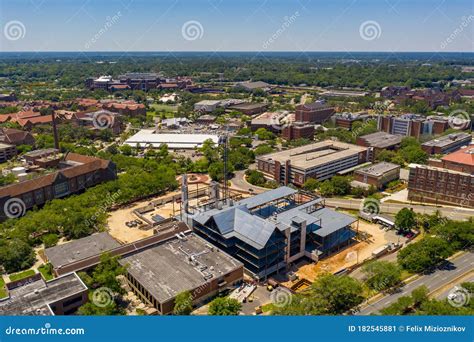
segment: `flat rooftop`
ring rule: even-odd
[[[360,138],[366,141],[369,146],[372,147],[380,148],[381,149],[400,144],[402,140],[402,136],[390,134],[385,132],[376,132],[374,133],[362,136]]]
[[[225,275],[243,266],[244,265],[215,247],[211,246],[208,242],[193,233],[188,233],[185,239],[178,239],[177,237],[121,259],[120,263],[127,266],[127,271],[132,276],[155,298],[162,303],[170,300],[183,291],[192,290],[204,285],[211,280]]]
[[[204,100],[200,101],[194,104],[197,105],[219,105],[221,102],[221,100]]]
[[[219,139],[217,135],[201,134],[163,134],[157,133],[152,129],[143,129],[125,141],[125,144],[136,147],[138,143],[140,147],[146,147],[150,145],[156,148],[160,147],[163,144],[167,144],[169,148],[176,149],[196,148],[201,146],[206,140],[211,139],[216,145]]]
[[[45,253],[50,263],[56,268],[62,265],[66,265],[92,256],[97,255],[109,250],[120,246],[120,243],[116,241],[113,237],[106,232],[94,234],[87,237],[75,240],[53,247],[45,249]]]
[[[449,154],[443,157],[442,160],[445,161],[452,162],[465,165],[474,166],[474,146],[472,145],[471,145]]]
[[[262,108],[267,106],[267,104],[265,103],[243,103],[239,104],[233,105],[228,108],[233,109],[237,109],[246,110],[257,109]]]
[[[463,133],[459,132],[461,133],[455,133],[443,136],[429,141],[422,144],[423,146],[438,147],[445,147],[457,142],[461,140],[466,140],[468,144],[472,139],[472,135],[467,133]]]
[[[447,173],[465,176],[469,176],[474,177],[474,175],[469,174],[469,173],[458,171],[453,170],[440,167],[433,166],[429,165],[415,164],[413,163],[408,165],[410,169],[418,168],[428,170],[439,171]]]
[[[288,160],[290,160],[291,166],[302,169],[307,169],[330,163],[337,160],[346,158],[367,151],[366,147],[329,140],[323,141],[291,149],[265,155],[256,159],[268,162],[273,161],[284,163]]]
[[[0,315],[53,315],[49,305],[65,298],[69,297],[87,290],[88,289],[75,273],[71,273],[49,281],[45,281],[41,278],[36,280],[26,281],[24,284],[9,290],[9,297],[0,301]]]
[[[396,164],[385,162],[381,162],[361,169],[356,170],[355,173],[357,173],[365,175],[378,177],[382,176],[386,173],[396,169],[400,169],[400,166]]]

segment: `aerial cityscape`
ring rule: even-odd
[[[239,4],[229,1],[109,1],[1,1],[0,102],[0,316],[415,316],[474,316],[474,14],[471,1],[432,1],[427,12],[422,1],[336,1],[324,7],[319,1],[250,1]],[[58,17],[62,26],[47,26]],[[401,28],[394,23],[405,20],[407,27]]]

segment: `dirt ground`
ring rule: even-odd
[[[150,236],[153,234],[153,230],[141,230],[136,227],[130,228],[126,226],[126,222],[140,219],[132,212],[136,209],[146,206],[151,202],[159,199],[180,193],[179,191],[175,191],[162,196],[153,197],[143,201],[136,202],[129,206],[109,213],[109,217],[107,222],[109,227],[109,234],[122,243],[130,243]],[[152,221],[152,216],[159,215],[166,219],[174,215],[179,215],[180,204],[176,202],[170,202],[158,207],[157,207],[152,211],[143,215],[149,220]],[[189,204],[193,206],[201,204],[209,198],[207,196],[203,196],[197,199],[190,199]]]
[[[296,273],[300,279],[303,278],[314,281],[319,274],[327,272],[334,273],[363,261],[371,256],[374,250],[389,243],[397,243],[399,238],[394,231],[386,231],[379,228],[379,225],[370,223],[360,220],[359,223],[359,233],[363,232],[367,233],[367,239],[363,241],[359,241],[351,246],[335,254],[316,263],[302,262],[298,264]],[[286,282],[285,285],[290,286],[295,282]],[[356,228],[356,222],[354,228]]]
[[[175,191],[162,196],[159,196],[142,201],[136,202],[127,207],[110,212],[107,222],[109,229],[109,234],[113,236],[117,240],[122,243],[130,243],[150,236],[153,234],[153,230],[141,230],[136,227],[130,228],[125,225],[126,222],[138,219],[138,217],[132,211],[136,209],[148,205],[151,201],[179,193],[178,191]],[[162,217],[167,218],[169,217],[169,212],[168,215]],[[157,214],[156,209],[153,215]]]

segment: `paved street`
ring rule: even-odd
[[[413,208],[414,211],[418,213],[424,213],[429,214],[439,210],[443,215],[452,219],[461,220],[461,219],[466,220],[469,218],[474,216],[474,209],[460,208],[446,207],[427,205],[395,203],[380,203],[380,213],[396,214],[400,210],[405,207],[409,208]],[[333,207],[356,210],[360,210],[363,199],[340,199],[328,198],[325,200],[326,206]]]
[[[357,315],[369,315],[377,313],[381,309],[386,307],[398,300],[401,297],[410,295],[413,290],[422,285],[427,286],[430,292],[435,290],[452,281],[456,278],[470,271],[474,268],[474,253],[468,252],[451,261],[446,267],[442,267],[434,272],[430,274],[422,276],[414,281],[402,287],[400,292],[385,296],[361,310]]]

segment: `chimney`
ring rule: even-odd
[[[52,126],[53,130],[54,142],[55,149],[59,150],[59,140],[56,123],[56,118],[55,111],[53,111],[51,115],[52,115]]]
[[[182,176],[181,195],[181,199],[183,204],[183,208],[185,213],[190,213],[188,212],[189,206],[188,195],[188,191],[187,174],[183,174]]]

